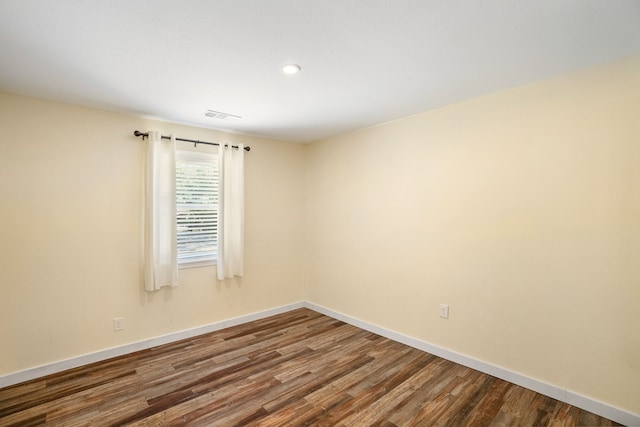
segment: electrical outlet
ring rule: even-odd
[[[118,318],[114,318],[113,321],[113,327],[114,331],[119,331],[124,330],[125,327],[124,318],[120,317]]]
[[[446,304],[440,304],[440,317],[444,319],[448,319],[449,317],[449,306]]]

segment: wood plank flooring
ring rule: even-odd
[[[205,426],[526,426],[602,426],[619,425],[601,417],[490,376],[360,329],[307,309],[299,309],[280,315],[59,373],[0,390],[0,426],[54,425],[59,426],[173,426],[182,425]]]

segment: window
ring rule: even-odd
[[[177,150],[176,155],[176,193],[177,215],[177,241],[178,263],[183,267],[214,263],[217,255],[218,237],[217,223],[218,217],[218,170],[217,155],[210,153],[183,151]]]

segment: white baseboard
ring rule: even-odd
[[[8,374],[0,377],[0,388],[9,386],[81,366],[138,351],[216,331],[283,313],[299,308],[305,307],[303,302],[299,302],[222,321],[196,328],[175,332],[170,334],[91,353],[18,372]]]
[[[640,415],[623,410],[571,391],[564,389],[480,360],[401,334],[378,326],[310,302],[305,302],[304,307],[392,340],[415,348],[512,383],[607,418],[627,426],[640,426]]]
[[[100,351],[5,375],[0,377],[0,388],[16,384],[92,363],[188,338],[261,319],[304,307],[390,339],[507,381],[580,408],[628,426],[640,426],[640,415],[623,410],[579,394],[476,359],[378,326],[310,302],[299,302],[226,320],[203,326]]]

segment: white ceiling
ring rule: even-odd
[[[143,115],[168,121],[295,142],[308,142],[384,122],[480,95],[640,52],[640,0],[0,0],[0,91]],[[279,68],[290,61],[301,65],[302,71],[296,76],[285,76]],[[243,118],[214,119],[203,116],[208,109],[229,113]]]

